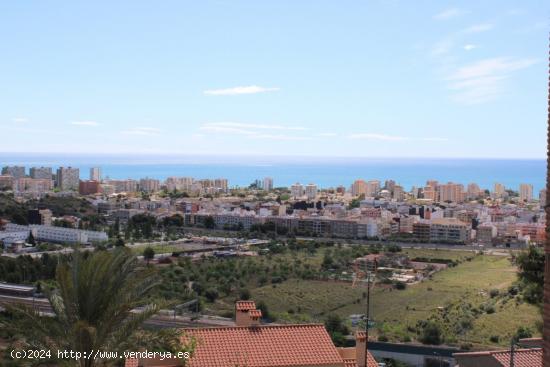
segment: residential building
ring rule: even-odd
[[[101,185],[99,181],[97,180],[88,180],[86,181],[80,181],[79,184],[79,193],[82,195],[90,195],[97,194],[101,192]]]
[[[265,177],[263,180],[263,189],[266,191],[272,191],[274,187],[273,184],[273,178],[269,177]]]
[[[240,366],[255,367],[363,367],[367,366],[372,367],[378,366],[377,362],[367,349],[366,333],[361,331],[356,334],[356,346],[349,348],[336,348],[323,324],[262,325],[260,321],[262,314],[253,301],[238,301],[235,306],[235,326],[185,329],[184,335],[197,341],[193,354],[184,364],[188,367]],[[125,360],[125,367],[138,367],[183,366],[183,362],[179,360],[158,360],[134,358]]]
[[[303,185],[299,183],[296,183],[292,185],[290,189],[291,193],[291,197],[295,198],[294,199],[300,198],[305,195],[304,194],[305,192],[304,187]]]
[[[533,199],[533,186],[530,184],[520,184],[519,190],[519,194],[520,202],[531,202]]]
[[[305,190],[305,194],[308,200],[314,200],[317,195],[317,187],[315,184],[309,183],[311,184],[306,185]]]
[[[493,192],[493,196],[497,199],[502,198],[506,196],[506,190],[505,186],[499,183],[495,183]]]
[[[105,191],[105,186],[108,185],[113,187],[114,194],[115,193],[120,193],[137,192],[137,189],[138,185],[137,181],[131,179],[128,179],[124,180],[109,180],[105,181],[103,185],[102,184],[104,190],[103,191],[105,195],[108,195],[106,189]]]
[[[140,191],[147,192],[154,192],[159,191],[160,187],[160,181],[156,179],[144,178],[145,179],[140,179],[139,183],[139,187]]]
[[[79,178],[79,169],[70,167],[59,167],[57,170],[56,179],[56,183],[59,189],[63,191],[78,191],[80,179]]]
[[[34,179],[46,179],[51,180],[53,179],[52,168],[50,167],[31,167],[30,170],[30,177]]]
[[[494,225],[488,224],[482,224],[477,227],[476,232],[476,239],[479,243],[484,244],[491,244],[496,237],[498,232],[496,227]]]
[[[497,350],[493,351],[486,351],[476,352],[458,353],[452,354],[457,363],[457,367],[509,367],[513,365],[510,363],[511,357],[511,350]],[[514,367],[542,367],[542,359],[543,353],[542,348],[538,347],[533,348],[519,348],[514,350]]]
[[[475,183],[469,183],[467,187],[467,199],[472,200],[478,199],[481,196],[482,192],[482,191],[479,186]]]
[[[439,218],[431,220],[430,237],[430,242],[448,242],[465,243],[470,241],[470,230],[468,226],[456,218]]]
[[[11,175],[14,179],[18,180],[17,179],[25,177],[25,167],[23,166],[4,166],[1,171],[2,175]]]
[[[81,230],[77,229],[43,225],[32,225],[26,226],[8,223],[5,228],[5,232],[30,230],[36,240],[57,243],[75,244],[98,243],[104,242],[108,240],[108,236],[105,232]]]
[[[99,167],[93,167],[91,168],[90,169],[90,181],[94,181],[101,182],[102,177],[101,176],[101,168]]]
[[[380,192],[381,188],[381,184],[379,180],[370,180],[372,181],[368,181],[366,187],[366,196],[369,197],[374,197]]]
[[[447,202],[462,203],[464,200],[465,195],[464,194],[464,188],[462,184],[458,184],[450,182],[449,183],[440,185],[438,186],[439,196],[439,201],[443,202]]]
[[[52,214],[51,210],[47,209],[30,209],[27,213],[27,219],[29,224],[35,224],[49,226],[52,224]]]
[[[192,187],[194,180],[192,177],[168,177],[165,182],[166,188],[167,190],[171,192],[175,190],[185,192],[190,191]]]
[[[353,196],[359,196],[363,195],[366,196],[367,192],[367,183],[363,180],[355,180],[351,187],[351,192]]]
[[[53,183],[52,179],[36,179],[25,177],[15,180],[15,191],[25,193],[29,193],[42,194],[51,191],[53,188]]]

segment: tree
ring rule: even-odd
[[[211,216],[207,216],[204,220],[204,227],[208,229],[212,229],[215,228],[215,222],[213,217]]]
[[[155,252],[153,248],[149,246],[145,248],[143,252],[143,256],[147,263],[148,265],[149,263],[149,261],[153,259],[155,255]]]
[[[31,230],[29,233],[28,241],[29,243],[30,244],[34,246],[36,245],[36,241],[32,232]]]
[[[158,343],[173,349],[181,349],[182,345],[177,340],[178,335],[174,333],[159,333],[152,331],[145,331],[140,327],[143,322],[159,311],[161,305],[153,300],[145,301],[153,288],[160,283],[153,268],[143,268],[129,250],[121,248],[111,252],[104,251],[91,253],[74,252],[72,260],[62,262],[58,265],[56,276],[57,289],[47,293],[55,317],[42,317],[33,309],[19,305],[9,309],[14,315],[9,325],[18,336],[19,340],[28,348],[51,350],[53,359],[57,357],[57,351],[70,350],[83,354],[96,350],[116,351],[120,353]],[[81,367],[91,367],[104,364],[105,360],[81,358],[78,362]],[[140,313],[133,311],[139,306]]]
[[[517,259],[517,263],[520,270],[518,276],[523,286],[523,291],[526,301],[535,304],[542,304],[543,298],[544,274],[544,269],[545,259],[543,250],[534,246],[530,246],[527,250],[518,255]]]
[[[419,339],[423,344],[438,345],[443,343],[443,338],[441,329],[439,325],[431,321],[427,321],[424,325],[422,329],[421,334]]]

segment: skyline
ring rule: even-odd
[[[53,153],[191,155],[350,157],[543,158],[545,122],[537,117],[546,112],[546,85],[542,76],[546,74],[549,5],[540,0],[522,3],[495,1],[481,4],[428,1],[418,5],[401,1],[357,3],[346,8],[330,3],[259,3],[249,2],[185,4],[169,1],[154,7],[134,2],[80,4],[62,3],[55,7],[37,1],[0,4],[0,37],[8,56],[0,60],[0,76],[5,87],[0,90],[0,128],[11,136],[0,148],[1,152],[36,152]]]

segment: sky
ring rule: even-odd
[[[550,1],[422,1],[395,0],[335,1],[73,1],[0,1],[0,152],[82,153],[95,154],[139,153],[143,154],[350,157],[400,157],[545,158]]]

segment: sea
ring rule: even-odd
[[[535,194],[545,186],[546,160],[542,159],[453,159],[399,158],[325,157],[215,156],[178,156],[137,154],[139,155],[105,155],[0,153],[0,166],[13,165],[25,165],[28,169],[33,166],[51,166],[55,169],[59,166],[79,167],[81,179],[87,179],[90,167],[101,167],[103,178],[124,179],[156,178],[162,180],[172,176],[202,178],[227,178],[231,187],[246,187],[257,179],[273,177],[275,187],[289,186],[297,182],[304,184],[314,183],[321,188],[343,186],[348,187],[357,179],[386,181],[391,178],[406,189],[424,186],[427,180],[438,180],[439,182],[476,183],[483,189],[493,189],[494,184],[498,182],[513,190],[518,190],[520,183],[533,184]]]

